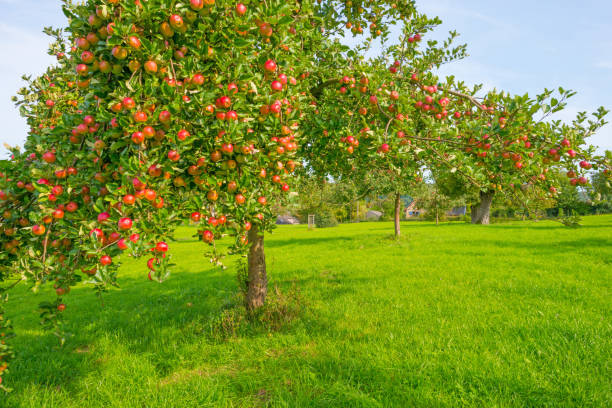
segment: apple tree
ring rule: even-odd
[[[527,190],[532,197],[534,188],[550,198],[558,194],[560,184],[557,175],[561,171],[567,174],[573,185],[584,185],[588,183],[587,172],[592,168],[606,168],[611,164],[604,158],[596,155],[596,148],[587,144],[588,138],[604,125],[607,111],[601,108],[589,117],[583,112],[569,124],[550,119],[552,115],[564,109],[567,101],[575,93],[559,88],[557,93],[547,90],[533,98],[526,95],[515,96],[501,92],[490,91],[483,100],[478,101],[472,96],[478,88],[465,93],[475,100],[475,109],[464,113],[469,119],[458,123],[454,132],[464,144],[463,148],[453,153],[452,160],[444,161],[431,168],[437,179],[450,195],[477,194],[476,202],[471,209],[472,224],[489,224],[491,204],[495,195],[501,192],[513,201],[526,205]]]
[[[55,301],[42,304],[43,322],[62,337],[59,325],[68,307],[63,301],[77,282],[85,281],[101,292],[116,284],[121,255],[148,256],[149,279],[160,282],[168,277],[171,258],[168,243],[176,227],[187,220],[198,225],[198,235],[213,262],[220,262],[225,252],[215,245],[222,237],[233,237],[230,253],[248,256],[248,289],[245,304],[250,311],[260,308],[266,300],[267,282],[263,233],[273,228],[275,217],[272,203],[282,202],[294,183],[296,170],[303,162],[300,149],[304,121],[314,112],[311,103],[320,79],[333,77],[340,52],[332,38],[349,26],[355,35],[385,38],[391,22],[411,20],[415,13],[413,0],[377,0],[362,2],[295,0],[268,0],[264,2],[212,0],[88,0],[78,4],[65,0],[62,8],[69,23],[65,30],[46,30],[56,38],[49,51],[58,57],[58,64],[20,90],[17,102],[31,129],[23,150],[12,149],[13,157],[0,176],[0,282],[8,282],[8,287],[24,282],[36,290],[52,283],[57,296]],[[6,363],[11,354],[0,347],[0,356]]]

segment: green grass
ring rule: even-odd
[[[225,306],[231,303],[237,288],[234,270],[213,268],[204,258],[202,245],[188,238],[194,232],[186,227],[178,232],[183,241],[170,247],[178,264],[171,279],[162,285],[146,281],[144,260],[125,265],[120,272],[122,288],[105,295],[102,305],[89,288],[77,288],[67,298],[68,331],[75,333],[63,350],[57,350],[57,339],[41,330],[33,309],[41,300],[54,298],[50,292],[33,295],[22,288],[12,297],[9,311],[16,327],[18,357],[6,382],[15,389],[11,395],[0,395],[0,407],[297,407],[476,406],[480,407],[573,406],[612,407],[612,216],[586,217],[584,227],[571,230],[551,221],[488,225],[405,223],[401,242],[390,239],[391,223],[346,224],[337,228],[309,231],[303,226],[282,227],[266,239],[270,280],[286,292],[295,284],[305,300],[301,317],[275,332],[252,326],[223,341],[209,333]]]

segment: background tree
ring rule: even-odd
[[[457,206],[463,205],[463,201],[458,198],[454,199],[444,193],[444,191],[435,183],[425,183],[423,188],[416,194],[414,198],[417,204],[418,208],[426,211],[425,216],[428,219],[435,220],[436,224],[438,224],[440,220],[445,220],[447,212],[448,212]]]
[[[601,169],[601,170],[592,175],[591,182],[592,186],[591,193],[591,198],[596,201],[612,201],[612,184],[610,180],[610,169]],[[612,151],[606,151],[605,154],[606,159],[610,162],[612,162]]]

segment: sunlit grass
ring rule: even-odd
[[[62,351],[56,349],[57,339],[40,329],[35,309],[40,300],[53,298],[50,289],[35,295],[19,289],[8,307],[19,337],[14,341],[19,355],[6,382],[15,389],[9,396],[0,395],[0,407],[169,407],[242,406],[305,407],[452,406],[612,406],[612,216],[586,217],[584,227],[570,230],[554,222],[529,222],[491,225],[404,223],[402,241],[391,240],[392,223],[367,223],[310,231],[304,226],[280,227],[266,242],[270,279],[285,292],[295,285],[304,300],[302,316],[275,333],[258,325],[222,341],[210,333],[223,310],[234,301],[237,288],[234,268],[214,269],[203,256],[203,245],[189,239],[193,231],[185,227],[177,235],[185,240],[170,245],[178,265],[171,279],[162,285],[147,281],[145,260],[128,262],[121,270],[121,288],[105,295],[101,303],[88,288],[77,288],[66,298],[68,330],[74,334]]]

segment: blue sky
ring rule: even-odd
[[[442,75],[453,74],[469,84],[482,83],[488,88],[502,89],[515,93],[537,93],[545,87],[554,88],[559,86],[579,91],[559,118],[569,121],[579,111],[591,111],[602,105],[612,109],[612,0],[513,0],[509,1],[461,0],[417,0],[418,8],[430,16],[439,16],[444,22],[434,35],[441,40],[450,29],[461,33],[460,41],[467,43],[470,56],[465,60],[453,63],[443,68]],[[46,25],[63,26],[65,22],[58,0],[0,0],[0,79],[0,121],[2,128],[0,139],[0,158],[7,157],[3,142],[14,145],[23,143],[26,135],[25,121],[19,116],[10,98],[21,87],[21,74],[39,74],[55,60],[46,54],[48,40],[41,30]],[[612,149],[612,125],[608,125],[590,141],[602,149]]]

